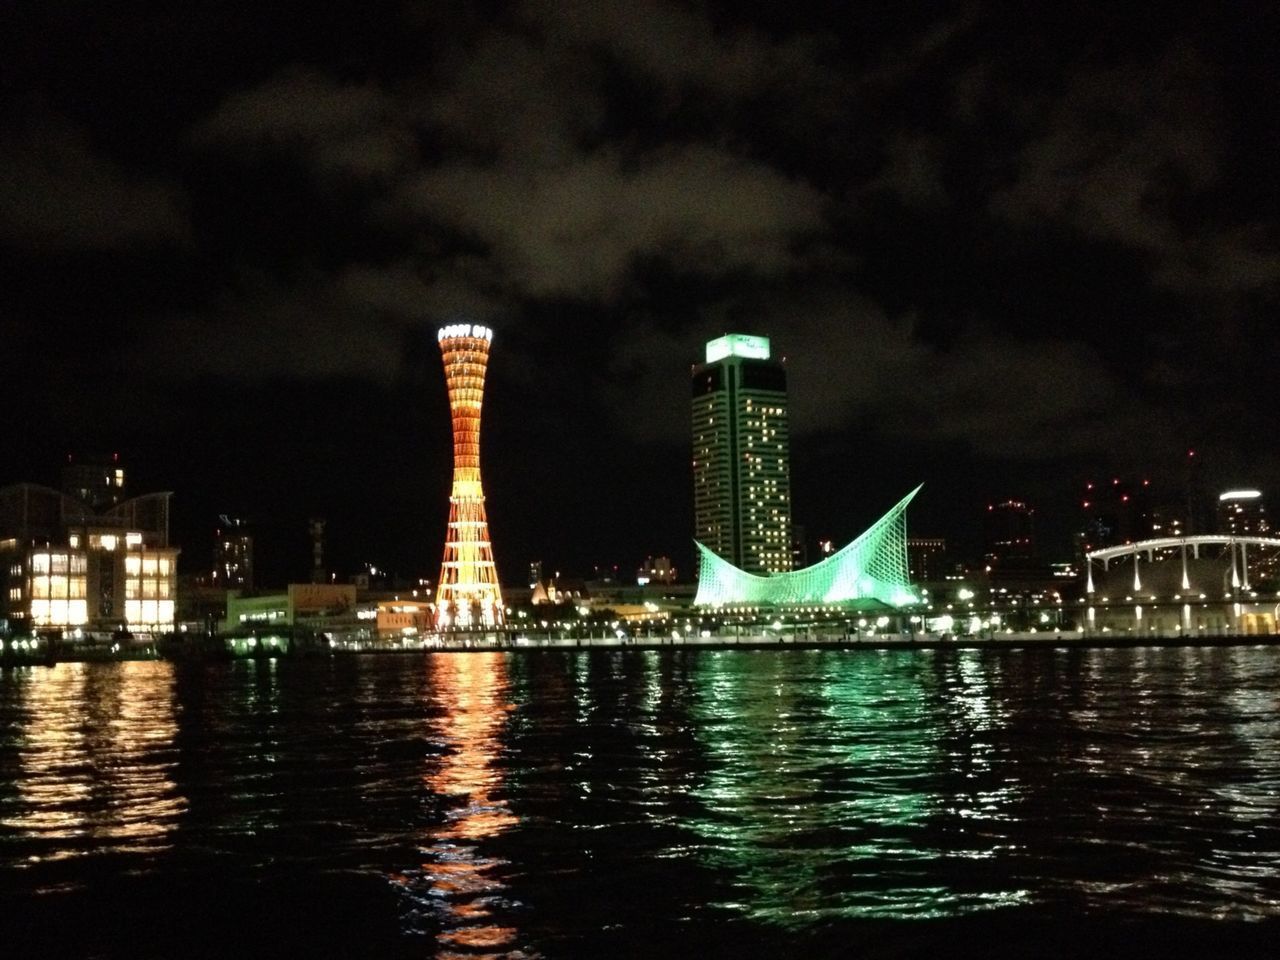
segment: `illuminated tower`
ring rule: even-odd
[[[468,628],[501,625],[504,611],[486,518],[480,468],[480,419],[488,353],[493,334],[489,328],[468,324],[454,324],[438,330],[451,411],[454,449],[454,467],[447,534],[436,599],[436,628]]]
[[[788,410],[785,367],[771,358],[768,338],[731,333],[706,344],[705,363],[694,368],[692,382],[693,469],[696,539],[731,564],[752,574],[782,573],[792,569]]]

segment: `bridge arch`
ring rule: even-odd
[[[1229,576],[1232,589],[1250,590],[1248,556],[1250,548],[1280,552],[1280,538],[1227,535],[1196,535],[1181,537],[1154,538],[1090,551],[1085,555],[1086,573],[1086,595],[1095,593],[1094,562],[1101,563],[1104,571],[1108,570],[1112,560],[1131,558],[1133,565],[1133,588],[1135,593],[1142,589],[1141,558],[1145,555],[1148,563],[1154,562],[1156,553],[1177,550],[1180,554],[1182,578],[1181,585],[1183,590],[1192,589],[1188,573],[1188,550],[1194,560],[1199,560],[1201,548],[1212,547],[1226,548],[1229,558]]]

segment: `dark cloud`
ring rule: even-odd
[[[565,295],[604,299],[616,294],[637,257],[662,257],[683,271],[708,275],[741,269],[778,274],[794,265],[793,246],[823,229],[821,194],[766,167],[710,147],[690,147],[631,159],[614,152],[599,152],[562,165],[532,170],[451,166],[422,172],[395,203],[398,210],[410,210],[447,224],[483,243],[521,293],[535,297]]]
[[[759,32],[742,27],[717,32],[707,14],[688,6],[652,0],[629,2],[622,0],[528,0],[522,5],[520,19],[558,50],[596,52],[608,55],[659,84],[659,95],[672,102],[687,85],[732,101],[743,98],[764,82],[778,63],[786,61],[791,48],[769,43]]]
[[[58,116],[45,116],[19,129],[5,131],[0,143],[0,238],[20,245],[56,249],[120,249],[188,243],[191,235],[182,192],[174,183],[131,170],[94,149],[85,130]]]
[[[1193,198],[1209,195],[1220,183],[1225,145],[1219,121],[1224,112],[1209,69],[1194,49],[1180,44],[1153,64],[1082,70],[1069,79],[1060,97],[1035,107],[1044,118],[1016,156],[1016,181],[990,198],[992,211],[1023,226],[1047,220],[1067,223],[1084,234],[1133,248],[1150,258],[1152,283],[1178,291],[1232,294],[1260,288],[1275,289],[1280,280],[1278,252],[1256,228],[1224,221],[1224,211],[1207,211]]]
[[[436,246],[419,271],[432,275],[423,309],[476,310],[491,316],[501,305],[514,315],[523,299],[571,297],[607,304],[621,296],[637,264],[659,260],[688,275],[717,276],[743,271],[778,277],[802,265],[796,250],[825,232],[825,195],[798,178],[715,142],[695,142],[643,150],[624,137],[610,141],[602,132],[608,108],[606,73],[612,57],[667,83],[718,84],[724,97],[744,94],[735,77],[757,76],[770,48],[756,35],[725,44],[714,36],[708,20],[673,7],[654,7],[666,20],[615,5],[616,18],[590,4],[545,8],[530,3],[514,16],[394,84],[344,83],[310,69],[288,68],[260,86],[234,93],[195,128],[195,143],[248,156],[294,157],[321,182],[339,173],[374,181],[366,216],[405,237],[454,237],[451,253]],[[436,142],[444,151],[427,160],[413,147],[420,140]],[[278,311],[247,306],[259,324]],[[273,350],[282,361],[294,354]]]
[[[215,303],[166,321],[166,337],[132,359],[136,372],[159,371],[166,379],[210,375],[234,379],[266,380],[283,376],[298,380],[356,377],[383,384],[404,376],[404,351],[407,340],[429,341],[436,324],[447,318],[487,319],[497,311],[496,303],[477,292],[482,284],[465,280],[465,269],[457,266],[446,276],[437,276],[407,260],[382,267],[353,264],[332,275],[313,268],[287,283],[262,274],[244,276]],[[186,358],[180,366],[165,364],[165,358],[176,355]]]
[[[885,147],[885,165],[878,176],[869,182],[864,189],[868,191],[886,190],[892,192],[906,204],[915,207],[926,207],[948,202],[948,195],[942,177],[941,153],[942,148],[936,137],[924,134],[902,132],[893,136]]]
[[[258,87],[237,92],[223,101],[212,115],[198,125],[193,134],[196,144],[256,152],[271,151],[297,152],[306,156],[320,177],[348,176],[360,179],[387,179],[407,170],[416,162],[416,144],[399,103],[373,83],[345,84],[313,70],[291,68]]]
[[[596,141],[607,116],[602,68],[588,57],[548,53],[544,42],[536,36],[494,30],[478,38],[473,45],[451,52],[401,91],[409,107],[424,126],[431,129],[455,158],[476,162],[494,161],[530,167],[560,164],[572,159],[584,145]]]

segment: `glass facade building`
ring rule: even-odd
[[[717,556],[748,573],[759,575],[785,572],[792,568],[789,438],[786,368],[772,357],[768,338],[730,334],[707,343],[704,363],[695,367],[692,376],[692,407],[693,473],[696,539]]]

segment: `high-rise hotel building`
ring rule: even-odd
[[[743,570],[758,574],[784,572],[792,569],[788,409],[785,367],[771,357],[769,338],[730,333],[706,344],[705,363],[694,367],[692,381],[693,470],[696,538],[719,556]]]

